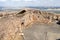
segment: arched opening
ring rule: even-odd
[[[57,24],[60,25],[60,21],[58,21]]]
[[[56,40],[60,40],[60,39],[56,39]]]
[[[24,25],[24,22],[22,22],[21,25]]]
[[[22,14],[26,12],[26,10],[22,10],[22,11],[17,14]]]
[[[0,17],[4,16],[2,15],[4,14],[0,14]]]

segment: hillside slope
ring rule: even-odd
[[[22,9],[20,12],[14,13],[10,13],[12,14],[8,13],[4,14],[5,13],[2,14],[1,12],[0,17],[0,40],[24,40],[24,34],[23,30],[27,29],[31,26],[28,26],[38,22],[44,25],[45,24],[49,25],[52,24],[56,23],[57,20],[59,23],[60,17],[58,14],[50,13],[45,11],[41,11],[37,9],[24,8],[26,9]],[[38,27],[39,27],[39,26],[38,25]]]

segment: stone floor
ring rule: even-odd
[[[56,24],[57,23],[49,24],[50,25],[46,24],[35,23],[29,26],[31,28],[28,28],[24,30],[23,29],[24,36],[24,40],[56,40],[60,38],[60,25]]]

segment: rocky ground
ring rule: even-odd
[[[24,8],[26,9],[23,9],[18,12],[12,12],[14,13],[10,12],[6,12],[4,15],[4,12],[1,12],[0,17],[0,40],[47,40],[48,38],[48,40],[50,39],[46,36],[49,36],[49,32],[56,33],[60,34],[58,33],[60,33],[60,14],[50,13],[45,11],[41,11],[38,9]],[[60,37],[56,36],[56,39]],[[54,40],[54,39],[53,38],[53,40]]]

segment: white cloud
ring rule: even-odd
[[[0,2],[4,2],[8,0],[0,0]]]
[[[34,1],[32,0],[23,0],[26,1]]]
[[[13,1],[22,1],[20,0],[10,0]]]
[[[53,1],[55,0],[51,0],[49,1]]]
[[[39,0],[37,0],[23,0],[26,1],[34,1],[32,2],[37,1]]]
[[[10,0],[13,1],[37,1],[35,0]]]

